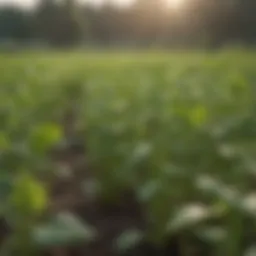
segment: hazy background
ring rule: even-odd
[[[40,1],[41,0],[0,0],[0,4],[3,5],[15,5],[24,8],[32,8],[36,6]],[[105,0],[77,0],[77,2],[84,3],[89,3],[97,6],[102,4],[105,2],[111,2],[115,4],[123,6],[131,4],[135,0],[109,0],[111,1]]]
[[[98,46],[105,47],[185,47],[201,47],[214,48],[229,45],[240,45],[253,46],[256,40],[256,2],[252,0],[136,0],[56,0],[0,0],[1,4],[0,13],[0,42],[5,45],[9,43],[25,46],[64,47]]]

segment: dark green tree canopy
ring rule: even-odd
[[[37,6],[34,10],[25,12],[13,7],[5,7],[0,10],[0,39],[10,38],[14,40],[26,39],[30,39],[32,35],[36,39],[42,40],[54,46],[70,46],[83,43],[89,43],[107,45],[127,44],[134,43],[138,45],[143,42],[142,46],[158,43],[172,46],[173,44],[181,46],[202,45],[212,47],[216,47],[234,42],[239,42],[245,44],[254,44],[256,41],[256,0],[190,0],[178,11],[171,8],[167,9],[165,0],[137,0],[131,6],[124,8],[115,5],[108,1],[100,7],[95,7],[91,5],[74,0],[40,0]]]
[[[18,40],[22,40],[27,39],[31,37],[31,32],[30,23],[31,19],[29,14],[17,8],[11,7],[6,7],[1,9],[0,10],[0,40],[7,40],[11,39]]]

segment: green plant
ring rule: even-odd
[[[74,243],[92,239],[97,234],[93,228],[82,223],[70,213],[59,213],[50,217],[47,209],[50,199],[48,188],[44,181],[51,179],[56,170],[49,154],[51,148],[68,140],[62,121],[68,110],[74,111],[76,124],[72,134],[86,145],[86,159],[97,184],[97,196],[108,202],[117,202],[127,190],[132,190],[143,207],[147,230],[126,231],[117,241],[117,250],[124,252],[144,239],[161,247],[171,237],[178,237],[181,256],[188,256],[195,237],[203,241],[214,255],[250,255],[254,253],[255,205],[255,145],[256,133],[255,98],[255,53],[238,52],[233,54],[223,52],[212,54],[182,52],[181,53],[152,53],[106,54],[96,55],[87,53],[86,59],[81,53],[42,55],[26,54],[24,58],[9,58],[0,55],[0,66],[5,66],[6,73],[0,75],[0,179],[1,215],[11,228],[12,234],[6,237],[6,245],[2,248],[7,254],[10,249],[26,253],[43,248],[64,247]]]

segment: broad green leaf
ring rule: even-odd
[[[142,232],[142,231],[136,229],[132,229],[124,232],[115,240],[115,244],[114,245],[119,253],[124,253],[137,246],[142,240],[144,236]]]
[[[3,132],[0,132],[0,151],[6,150],[11,146],[11,142],[9,138],[8,139],[8,135]]]
[[[252,193],[254,194],[250,194],[244,197],[241,201],[241,206],[244,211],[255,217],[256,217],[256,193]]]
[[[191,204],[193,205],[189,205],[185,206],[176,212],[171,218],[168,224],[167,225],[167,232],[175,232],[180,230],[189,228],[194,225],[199,224],[207,220],[213,216],[213,215],[209,208],[203,205],[199,204]]]
[[[51,219],[47,222],[35,228],[33,234],[33,239],[39,247],[48,248],[55,247],[66,246],[89,242],[93,241],[96,237],[97,233],[95,229],[89,225],[83,222],[77,217],[69,213],[65,212],[66,213],[61,213]]]
[[[1,200],[6,200],[7,198],[10,194],[15,183],[13,182],[13,178],[12,176],[7,174],[8,173],[4,173],[4,171],[0,170],[1,175],[0,176],[0,196]]]
[[[145,158],[149,156],[153,149],[153,148],[152,144],[144,142],[142,142],[137,144],[133,153],[134,158],[138,161]]]
[[[63,132],[61,127],[57,125],[53,124],[43,124],[40,126],[36,127],[31,135],[30,140],[30,145],[33,151],[34,149],[35,153],[43,153],[59,142],[60,142],[63,136]]]
[[[256,254],[256,246],[255,245],[247,249],[243,256],[255,256]]]
[[[13,181],[12,177],[6,173],[2,170],[0,170],[1,175],[0,176],[0,198],[1,202],[0,211],[0,216],[7,212],[6,211],[8,207],[8,199],[12,192],[12,190],[15,184]]]
[[[191,123],[195,126],[200,126],[206,123],[208,116],[208,112],[206,108],[204,106],[200,105],[193,108],[189,111],[189,118]]]
[[[1,168],[2,168],[10,173],[15,173],[19,172],[19,170],[25,166],[29,165],[31,161],[31,153],[25,144],[14,144],[13,142],[12,147],[8,149],[3,151],[0,155],[0,162]]]
[[[215,226],[217,227],[211,226],[213,227],[206,226],[206,227],[195,229],[195,232],[198,237],[203,241],[209,242],[212,244],[218,245],[218,243],[222,243],[226,238],[228,234],[227,235],[227,231],[224,228]]]
[[[138,187],[137,191],[137,195],[138,199],[142,202],[148,202],[154,197],[161,187],[161,186],[160,182],[156,180],[151,180],[153,181],[149,181],[145,184]]]
[[[22,216],[25,214],[35,216],[40,215],[45,209],[47,205],[47,199],[48,201],[47,193],[45,189],[42,184],[32,177],[31,175],[25,173],[16,179],[14,189],[10,195],[9,202],[14,212],[15,213]]]
[[[233,186],[233,187],[226,185],[222,182],[208,176],[201,176],[196,179],[196,185],[202,192],[210,194],[220,199],[231,207],[235,207],[235,208],[239,207],[239,203],[241,202],[241,195],[237,189]]]

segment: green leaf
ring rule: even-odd
[[[241,206],[243,210],[247,213],[248,213],[254,217],[256,217],[256,193],[252,193],[254,194],[250,194],[244,197],[241,201]]]
[[[2,201],[6,199],[7,199],[7,198],[10,194],[12,190],[13,186],[13,180],[11,176],[5,173],[3,172],[5,171],[0,170],[1,175],[0,176],[0,200]]]
[[[241,199],[241,195],[237,190],[236,188],[232,187],[229,186],[220,181],[213,178],[209,176],[199,176],[196,181],[196,185],[202,192],[211,194],[211,195],[215,196],[220,199],[231,207],[237,208],[241,202],[240,199]]]
[[[29,162],[31,155],[28,149],[25,144],[12,144],[12,147],[8,150],[4,150],[2,154],[0,154],[0,161],[1,167],[8,171],[10,173],[17,173],[22,167],[26,166],[31,162]]]
[[[39,215],[45,210],[47,203],[47,193],[45,189],[40,182],[34,179],[31,175],[25,173],[20,175],[15,182],[15,186],[13,191],[10,197],[9,202],[15,214],[22,216],[28,214],[29,216],[34,215]]]
[[[8,149],[11,143],[7,135],[8,134],[3,133],[5,132],[0,132],[0,149],[1,151],[6,150]]]
[[[190,122],[195,126],[200,126],[204,124],[207,121],[208,113],[207,109],[203,106],[201,105],[199,105],[193,108],[189,111],[190,115],[189,116]]]
[[[149,157],[152,152],[153,148],[152,144],[151,143],[143,142],[142,142],[137,144],[135,149],[133,153],[134,161],[137,162],[138,162],[143,159],[143,160],[148,157]]]
[[[6,174],[3,170],[0,170],[1,175],[0,178],[0,198],[1,202],[0,211],[0,217],[3,213],[4,214],[7,209],[8,205],[7,204],[8,199],[12,192],[13,186],[16,183],[13,183],[13,181],[10,175]]]
[[[49,222],[35,228],[33,234],[33,239],[39,247],[47,248],[73,245],[79,243],[92,242],[96,237],[96,233],[95,229],[79,220],[78,218],[73,215],[69,213],[61,213],[54,217]]]
[[[207,227],[201,228],[195,230],[196,235],[203,241],[205,241],[216,244],[223,242],[227,236],[227,232],[224,228],[218,227],[214,227],[215,226],[211,227]]]
[[[185,206],[176,212],[176,214],[172,217],[167,225],[167,232],[174,232],[179,231],[183,229],[190,228],[190,227],[203,222],[208,219],[212,217],[212,213],[210,209],[207,207],[203,205],[197,204],[191,204],[193,205],[189,205]]]
[[[130,229],[132,230],[128,230],[122,233],[115,242],[115,246],[118,252],[120,253],[124,253],[128,251],[129,249],[133,249],[135,247],[141,242],[143,238],[143,234],[142,231],[135,229]]]
[[[145,184],[139,187],[138,188],[137,192],[137,196],[139,200],[139,201],[143,202],[147,202],[151,200],[154,197],[161,187],[161,183],[157,180],[153,180],[149,181]]]
[[[36,152],[41,153],[43,153],[59,142],[60,142],[63,136],[63,132],[61,127],[57,125],[53,124],[49,123],[51,124],[44,124],[40,126],[35,128],[35,129],[31,135],[30,140],[30,145],[32,149]]]
[[[255,256],[256,254],[256,246],[255,245],[247,249],[244,255],[245,256]]]

